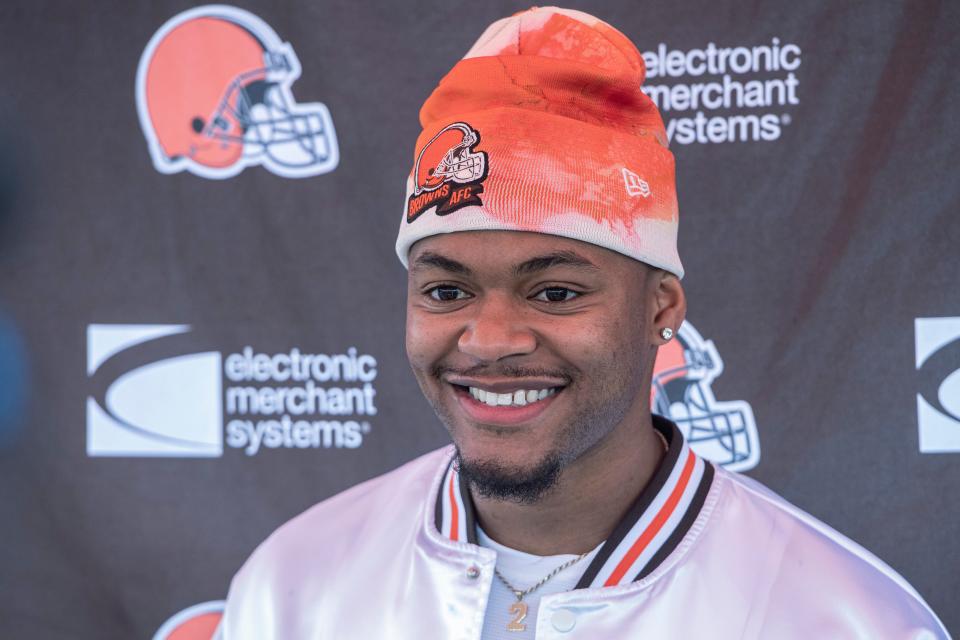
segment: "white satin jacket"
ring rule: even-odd
[[[542,598],[536,622],[537,639],[705,638],[716,639],[899,639],[928,640],[950,638],[945,628],[915,590],[893,570],[864,549],[748,478],[722,470],[695,456],[673,424],[656,417],[655,426],[669,438],[669,451],[654,477],[584,573],[575,590]],[[479,640],[496,558],[495,551],[477,546],[472,502],[451,464],[452,448],[446,447],[324,501],[282,526],[256,550],[233,580],[222,625],[224,640]]]

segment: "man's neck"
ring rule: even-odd
[[[654,474],[664,454],[663,444],[653,427],[648,414],[646,421],[622,425],[603,441],[563,470],[557,484],[534,504],[526,504],[483,497],[471,489],[478,519],[488,536],[506,546],[535,555],[579,554],[593,549],[608,537]]]

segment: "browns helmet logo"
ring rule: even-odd
[[[760,458],[760,446],[752,408],[745,400],[717,401],[712,390],[712,383],[723,371],[723,363],[712,341],[703,339],[693,325],[685,320],[674,339],[659,348],[654,368],[651,392],[651,411],[675,421],[692,448],[699,455],[734,471],[745,471],[756,466]]]
[[[465,206],[482,204],[479,196],[483,191],[483,181],[486,177],[488,165],[486,152],[475,150],[480,141],[479,133],[467,123],[458,122],[446,126],[429,141],[418,154],[414,169],[414,189],[408,200],[407,213],[407,222],[411,222],[431,207],[436,207],[437,215],[446,215]]]
[[[154,635],[152,640],[218,640],[222,639],[221,621],[226,603],[221,600],[206,602],[189,607],[179,612],[167,620]]]
[[[329,112],[323,103],[298,104],[289,89],[302,70],[291,45],[282,41],[270,26],[252,13],[227,5],[207,5],[185,11],[168,20],[152,37],[141,57],[137,73],[136,100],[141,124],[156,170],[169,174],[185,170],[206,178],[220,179],[234,176],[248,166],[260,165],[275,174],[296,179],[332,171],[339,161],[337,139]]]

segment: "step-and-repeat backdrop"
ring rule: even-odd
[[[403,354],[405,273],[393,252],[422,100],[490,22],[527,6],[516,2],[245,1],[235,6],[163,2],[42,3],[12,0],[0,8],[3,90],[0,94],[0,634],[3,638],[209,639],[233,573],[272,529],[312,504],[447,442],[446,433],[418,391]],[[673,367],[656,371],[654,405],[680,423],[703,455],[758,479],[882,557],[911,582],[954,630],[960,630],[960,253],[958,5],[932,1],[849,3],[638,2],[623,0],[577,6],[615,25],[638,44],[649,67],[645,89],[661,108],[677,161],[688,319],[674,344]]]

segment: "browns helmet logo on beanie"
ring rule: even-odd
[[[467,123],[457,122],[445,127],[428,142],[419,153],[414,168],[414,190],[407,200],[407,222],[411,222],[429,208],[436,207],[436,215],[446,215],[464,206],[482,204],[478,196],[483,190],[482,182],[487,174],[487,154],[475,149],[480,140],[478,132]]]

